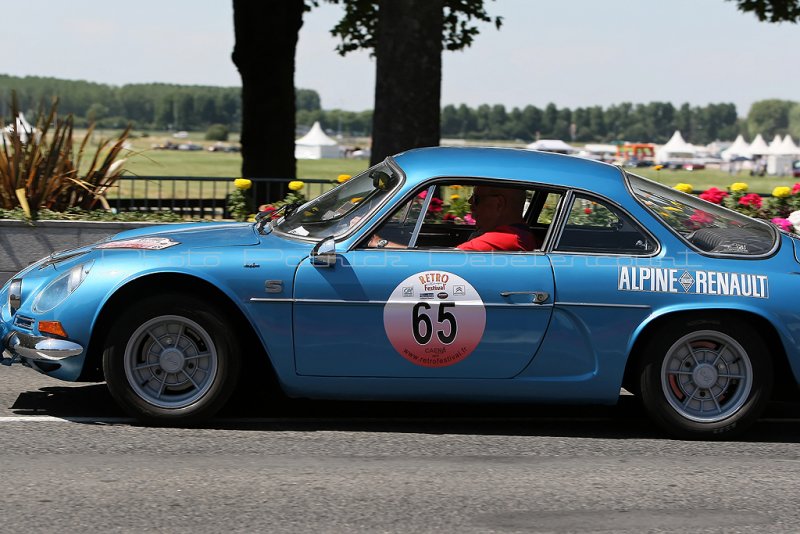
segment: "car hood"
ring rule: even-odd
[[[125,231],[110,237],[105,241],[116,241],[146,236],[168,237],[188,247],[196,248],[232,246],[250,246],[258,244],[259,240],[252,223],[189,223],[185,224],[166,225],[141,228]]]

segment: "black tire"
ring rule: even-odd
[[[240,367],[240,352],[234,329],[224,317],[211,306],[196,298],[181,294],[167,294],[145,298],[126,309],[115,322],[107,336],[103,354],[103,369],[108,388],[115,399],[126,412],[144,423],[165,426],[192,425],[212,417],[227,401],[237,384]]]
[[[770,399],[773,382],[773,367],[771,357],[762,339],[754,329],[739,319],[722,315],[718,318],[698,318],[672,321],[655,334],[644,350],[639,375],[639,388],[644,406],[653,420],[670,435],[685,439],[727,439],[744,431],[760,416]]]

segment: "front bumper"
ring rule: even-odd
[[[36,336],[15,331],[11,331],[4,337],[0,346],[0,353],[6,352],[10,354],[12,358],[3,358],[2,363],[11,363],[20,359],[36,362],[58,362],[64,359],[81,354],[85,350],[81,345],[70,341],[48,337]]]

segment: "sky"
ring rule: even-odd
[[[769,98],[800,100],[800,25],[760,23],[754,15],[737,11],[735,3],[724,0],[486,0],[488,14],[503,17],[502,29],[481,23],[481,32],[470,49],[443,54],[442,105],[504,104],[509,109],[531,104],[541,108],[550,103],[569,108],[658,101],[697,106],[725,102],[734,103],[740,116],[745,116],[752,102]],[[241,80],[230,58],[234,42],[231,0],[139,0],[124,3],[105,0],[0,0],[4,23],[0,28],[4,46],[0,56],[0,73],[18,76],[45,76],[118,85],[152,82],[239,87]],[[375,61],[364,51],[341,57],[334,51],[337,41],[329,32],[341,16],[341,7],[324,4],[305,15],[297,46],[295,86],[318,91],[324,109],[364,110],[373,108]]]

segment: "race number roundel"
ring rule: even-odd
[[[384,310],[384,327],[391,344],[399,354],[414,364],[427,367],[443,367],[455,364],[465,359],[477,346],[483,335],[486,319],[484,304],[479,294],[471,284],[459,276],[443,271],[427,271],[412,275],[398,285],[391,294]]]

